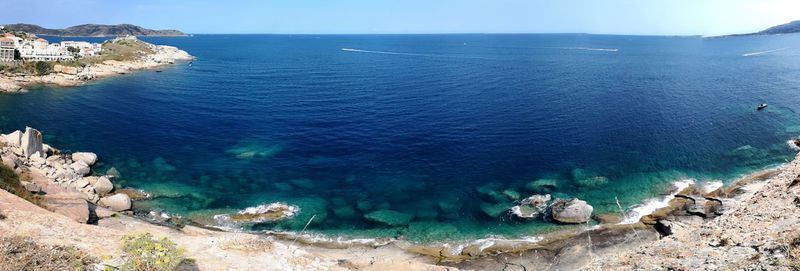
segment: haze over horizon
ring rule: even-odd
[[[207,0],[192,1],[182,0],[161,1],[147,0],[137,2],[89,0],[70,0],[35,2],[16,0],[7,0],[0,3],[0,10],[5,11],[0,23],[32,23],[48,28],[62,28],[86,23],[107,24],[133,24],[153,29],[177,29],[187,33],[230,34],[270,33],[281,34],[355,34],[450,33],[574,33],[652,35],[719,35],[754,32],[799,19],[800,2],[788,0],[772,0],[758,1],[738,0],[726,1],[722,0],[700,1],[683,0],[669,1],[665,0],[651,1],[612,0],[601,3],[587,0],[546,1],[506,0],[500,1],[478,0],[466,1],[450,0],[428,1],[422,0],[390,1],[347,0],[326,2],[306,0],[292,1],[267,1],[245,0],[233,3]]]

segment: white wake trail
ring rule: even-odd
[[[741,56],[745,57],[754,56],[776,52],[786,50],[790,48],[788,47],[784,48],[776,49],[773,50],[763,51],[758,52],[746,53]]]
[[[619,50],[620,49],[612,48],[600,48],[580,47],[558,47],[555,49],[574,50],[580,50],[593,51],[612,52],[618,52]]]
[[[492,58],[476,57],[465,56],[449,55],[425,54],[400,52],[382,51],[366,50],[350,48],[341,48],[342,51],[349,52],[361,53],[380,54],[391,55],[414,56],[425,57],[444,58],[448,58],[471,59],[493,60]]]

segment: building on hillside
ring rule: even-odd
[[[71,47],[76,48],[80,50],[77,56],[86,57],[94,56],[98,53],[102,51],[102,45],[97,43],[91,43],[83,41],[61,41],[61,47],[67,48]]]
[[[11,38],[5,37],[1,38],[0,39],[0,62],[9,62],[14,61],[15,51],[16,46],[15,45],[15,40]]]

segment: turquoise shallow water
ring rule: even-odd
[[[0,129],[5,132],[30,126],[43,130],[47,142],[68,151],[91,150],[102,157],[97,174],[115,166],[123,176],[117,183],[150,191],[155,199],[136,205],[211,223],[209,217],[279,200],[302,207],[298,217],[290,221],[252,225],[251,229],[299,230],[316,214],[308,231],[351,236],[398,237],[421,241],[482,238],[491,235],[514,237],[532,235],[568,227],[540,221],[515,221],[500,212],[513,204],[513,194],[552,193],[561,197],[574,196],[590,202],[598,213],[618,212],[615,197],[627,208],[664,192],[671,182],[687,178],[730,181],[746,173],[787,162],[794,155],[784,142],[800,134],[798,115],[800,76],[800,35],[716,39],[585,35],[403,35],[369,36],[247,35],[200,35],[189,38],[150,38],[150,42],[175,45],[198,57],[191,67],[182,63],[159,72],[144,71],[68,89],[44,87],[23,95],[0,95]],[[409,225],[388,226],[366,220],[363,215],[380,210],[392,210],[414,216]],[[604,176],[607,183],[585,182],[583,176]],[[769,102],[769,109],[756,113],[755,104]],[[785,50],[747,56],[742,55],[789,47]],[[536,180],[549,180],[550,186],[535,186]]]

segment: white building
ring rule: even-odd
[[[98,53],[102,51],[102,45],[97,43],[91,43],[83,41],[63,41],[60,43],[61,47],[67,48],[71,47],[76,48],[80,50],[78,55],[82,57],[94,56]]]
[[[14,61],[15,49],[15,40],[11,38],[6,37],[2,37],[1,39],[0,37],[0,62],[7,62]]]

